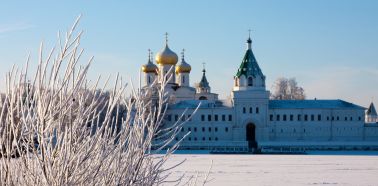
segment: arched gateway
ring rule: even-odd
[[[251,148],[257,148],[256,135],[255,131],[256,127],[253,123],[248,123],[246,126],[246,139],[248,142],[248,147]]]

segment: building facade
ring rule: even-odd
[[[367,150],[378,149],[378,118],[373,103],[368,109],[339,99],[331,100],[269,100],[270,92],[266,89],[265,80],[266,78],[259,66],[252,50],[252,40],[248,37],[246,51],[241,63],[234,77],[234,83],[230,98],[225,100],[218,100],[218,94],[211,92],[210,84],[206,77],[206,70],[203,68],[201,80],[194,87],[190,86],[190,78],[191,66],[185,60],[184,51],[182,52],[180,63],[177,55],[169,48],[167,39],[165,46],[155,57],[155,63],[150,54],[147,64],[142,66],[145,79],[145,88],[156,85],[151,82],[158,81],[162,78],[169,78],[165,88],[169,95],[169,107],[164,120],[164,125],[169,126],[181,120],[186,121],[182,128],[177,140],[188,134],[179,147],[183,149],[194,150],[209,150],[215,152],[248,152],[258,150],[264,152],[293,152],[311,150]],[[197,111],[193,112],[199,107]]]

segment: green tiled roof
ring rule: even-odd
[[[251,49],[248,49],[246,52],[241,64],[236,74],[236,77],[241,77],[239,76],[244,75],[247,77],[249,76],[256,77],[256,75],[264,76],[259,66]]]

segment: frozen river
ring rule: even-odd
[[[198,170],[200,181],[204,175],[208,170],[213,160],[213,166],[209,176],[210,182],[206,184],[215,186],[226,185],[254,185],[258,186],[269,185],[349,185],[357,186],[368,185],[378,185],[378,156],[360,155],[205,155],[198,155],[192,154],[184,155],[176,154],[167,163],[171,165],[187,158],[184,164],[174,169],[174,176],[178,176],[184,173],[188,176],[195,175]]]

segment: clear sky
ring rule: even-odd
[[[295,77],[301,86],[303,86],[309,99],[343,99],[366,107],[373,100],[378,104],[378,0],[320,0],[314,1],[292,0],[284,1],[278,0],[254,1],[250,0],[214,1],[180,1],[176,0],[166,1],[83,1],[74,0],[70,1],[14,1],[2,2],[0,8],[0,73],[2,77],[14,64],[23,65],[29,51],[32,55],[32,59],[36,59],[40,41],[46,42],[48,47],[52,47],[59,30],[64,31],[71,26],[78,14],[83,15],[79,28],[85,31],[81,46],[86,49],[87,56],[96,56],[89,77],[95,79],[98,74],[107,75],[118,72],[127,79],[132,78],[137,82],[139,67],[146,62],[149,47],[156,54],[164,45],[164,33],[168,31],[170,48],[179,55],[181,50],[186,49],[186,61],[192,65],[191,85],[200,80],[202,67],[202,63],[206,62],[207,76],[213,91],[219,93],[221,98],[227,98],[232,88],[232,80],[245,52],[245,44],[248,34],[248,29],[252,29],[253,49],[259,64],[267,79],[267,86],[269,90],[277,77]]]

